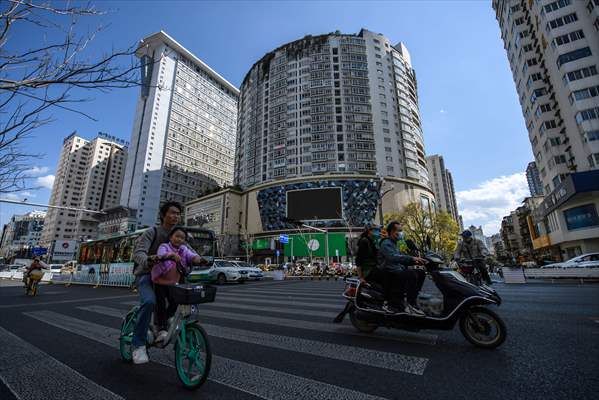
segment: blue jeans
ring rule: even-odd
[[[153,288],[150,274],[144,274],[146,275],[141,275],[136,278],[136,284],[138,292],[140,296],[140,307],[137,314],[137,318],[132,341],[132,347],[138,347],[145,346],[147,338],[147,333],[156,301],[155,294]]]

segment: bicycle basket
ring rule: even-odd
[[[214,302],[217,288],[209,285],[187,284],[180,284],[169,286],[169,291],[175,303],[180,304],[199,304],[203,303]]]

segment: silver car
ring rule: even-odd
[[[555,263],[546,265],[541,267],[542,268],[595,268],[599,267],[599,253],[588,253],[573,258],[568,260],[564,262]]]

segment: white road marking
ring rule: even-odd
[[[213,355],[210,380],[261,398],[269,400],[290,400],[294,399],[315,400],[343,399],[352,400],[382,400],[383,398],[334,385],[263,367],[218,356]],[[119,330],[50,311],[38,311],[34,312],[25,312],[24,314],[45,323],[109,346],[118,349]],[[152,361],[174,368],[172,348],[153,349],[151,353]]]
[[[5,329],[0,326],[0,379],[18,399],[29,400],[57,400],[70,399],[93,400],[124,400],[124,398],[99,385],[91,380]]]
[[[121,299],[138,297],[139,296],[134,294],[132,295],[108,296],[103,297],[87,298],[81,298],[70,300],[63,300],[43,302],[38,302],[32,301],[27,303],[23,303],[11,304],[0,305],[0,309],[8,308],[23,307],[31,306],[36,307],[44,305],[64,304],[73,303],[77,303],[93,301],[100,301],[117,299]]]
[[[419,375],[423,375],[428,359],[424,358],[399,354],[366,349],[360,347],[341,345],[287,336],[275,335],[266,333],[202,323],[209,336],[213,336],[225,339],[264,346],[338,360],[347,361],[359,364]],[[80,309],[118,318],[122,317],[127,311],[107,307],[94,305],[78,307]]]

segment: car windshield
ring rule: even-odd
[[[219,260],[221,261],[216,261],[217,266],[222,267],[231,267],[235,268],[236,266],[236,265],[228,261],[227,261]]]

